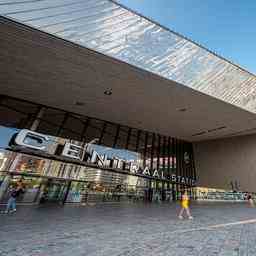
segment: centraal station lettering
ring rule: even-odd
[[[70,158],[78,160],[83,163],[90,163],[95,164],[99,167],[109,167],[115,169],[127,170],[131,173],[136,174],[141,174],[147,177],[149,176],[158,179],[167,179],[174,183],[176,183],[193,186],[195,185],[195,180],[188,177],[185,177],[174,174],[167,176],[164,171],[160,171],[156,169],[151,170],[148,166],[142,168],[132,161],[128,161],[119,157],[114,156],[110,156],[106,154],[100,155],[96,150],[91,147],[92,144],[88,143],[83,146],[80,146],[69,142],[65,142],[64,146],[61,152],[61,155],[66,158]],[[52,144],[50,137],[46,135],[25,129],[22,129],[16,136],[14,140],[14,144],[20,146],[28,148],[39,151],[47,151],[47,148]],[[187,164],[189,162],[189,158],[185,151],[184,160]],[[113,152],[116,149],[112,149]]]

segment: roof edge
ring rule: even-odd
[[[130,8],[123,4],[118,2],[115,0],[108,0],[111,2],[118,5],[123,8],[139,16],[156,25],[157,25],[165,30],[166,30],[188,41],[212,54],[217,57],[240,69],[241,70],[255,77],[256,77],[256,74],[253,73],[249,71],[245,68],[240,66],[240,65],[235,63],[230,60],[211,50],[197,42],[196,42],[193,40],[165,26],[154,20],[153,18],[149,17],[146,16]]]

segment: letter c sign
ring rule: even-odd
[[[23,146],[34,149],[39,150],[46,150],[47,146],[47,141],[49,141],[49,138],[45,135],[38,133],[26,129],[22,129],[18,134],[15,139],[15,143],[18,145]]]

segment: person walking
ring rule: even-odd
[[[252,198],[252,195],[250,194],[248,194],[247,199],[248,201],[250,206],[253,207],[254,207],[254,202]]]
[[[179,215],[179,219],[183,219],[183,214],[185,210],[186,212],[186,213],[189,219],[193,219],[193,218],[190,212],[189,203],[189,197],[187,193],[187,191],[184,191],[181,198],[181,209]]]
[[[21,181],[20,181],[14,186],[15,187],[11,189],[11,191],[10,196],[7,203],[6,209],[4,213],[7,213],[5,214],[16,212],[16,200],[18,196],[22,193],[23,193],[23,185]]]

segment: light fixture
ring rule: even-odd
[[[222,127],[212,128],[214,129],[209,129],[208,132],[212,132],[216,131],[227,128],[226,126],[220,126]]]
[[[206,131],[202,131],[191,135],[192,136],[197,136],[204,135],[204,134],[213,132],[227,128],[226,126],[220,126],[222,127],[213,128],[215,129],[210,129]]]
[[[108,96],[112,95],[112,89],[108,89],[104,91],[104,94]]]
[[[191,135],[193,137],[194,136],[198,136],[202,135],[206,133],[206,131],[202,131]]]

